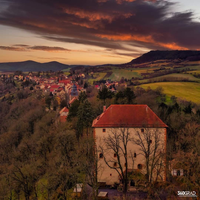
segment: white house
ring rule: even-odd
[[[135,143],[141,139],[144,144],[144,148],[148,149],[147,148],[147,143],[146,138],[148,139],[149,149],[153,149],[156,144],[159,145],[155,153],[164,155],[166,153],[167,131],[167,125],[163,123],[161,119],[146,105],[112,105],[107,108],[107,110],[104,106],[104,112],[93,121],[93,132],[96,144],[97,154],[98,159],[97,176],[98,182],[109,185],[120,182],[119,174],[116,169],[120,170],[122,167],[125,171],[126,165],[129,172],[136,170],[142,172],[144,175],[146,172],[146,161],[142,147]],[[166,180],[166,159],[165,155],[161,162],[163,165],[159,175],[160,180]],[[125,136],[129,136],[129,140],[127,143],[127,152],[125,155],[123,152],[124,148],[122,138],[120,135],[124,130]],[[120,151],[117,156],[117,150],[111,147],[118,141],[120,147],[118,152]],[[154,178],[158,172],[158,168],[156,168],[157,172],[153,171]],[[108,138],[109,140],[110,147],[108,144]],[[120,158],[117,158],[119,154]],[[120,167],[119,164],[119,159],[120,161]]]

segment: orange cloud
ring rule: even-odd
[[[154,42],[154,39],[153,41],[152,36],[148,35],[150,36],[146,36],[132,35],[127,34],[119,35],[103,35],[97,34],[97,36],[102,38],[106,38],[110,40],[114,40],[127,41],[133,41],[148,42]]]
[[[151,43],[156,46],[164,47],[168,49],[175,50],[187,50],[189,49],[178,45],[174,42],[170,43],[166,43],[156,42],[151,35],[146,36],[132,35],[125,34],[123,35],[99,35],[99,34],[96,36],[103,38],[110,39],[108,40],[125,41],[134,41],[138,42]]]
[[[103,19],[108,19],[106,20],[112,21],[113,17],[107,14],[95,13],[87,12],[83,10],[74,10],[66,8],[65,11],[67,14],[71,14],[77,16],[81,18],[88,18],[90,22],[91,21],[95,21]]]
[[[190,50],[188,48],[182,47],[178,45],[175,43],[165,43],[167,44],[163,43],[157,43],[159,46],[167,48],[173,50]]]

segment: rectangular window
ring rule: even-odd
[[[114,162],[114,165],[112,166],[117,167],[117,162]]]
[[[141,132],[144,133],[144,129],[141,129]]]
[[[114,157],[117,157],[117,155],[118,154],[114,153]]]
[[[106,129],[104,127],[103,132],[106,132]]]
[[[99,156],[99,158],[103,158],[103,153],[100,153]]]

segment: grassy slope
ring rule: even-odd
[[[177,80],[189,79],[187,80],[192,81],[200,82],[200,79],[197,78],[190,74],[174,73],[175,74],[170,74],[157,77],[149,79],[140,80],[141,83],[149,82],[150,80],[154,81],[158,81],[164,79],[168,80],[170,78],[177,78]],[[171,81],[173,81],[172,79]]]
[[[100,73],[95,73],[93,74],[93,78],[88,79],[88,82],[91,84],[93,84],[93,81],[98,81],[103,79],[106,74],[107,73],[102,73],[98,72]]]
[[[111,71],[113,72],[112,75],[108,78],[114,81],[118,81],[123,77],[129,79],[131,79],[133,77],[141,77],[139,73],[138,75],[138,72],[134,70],[119,69],[115,69]]]
[[[153,89],[154,89],[160,86],[164,89],[164,93],[170,96],[174,95],[175,96],[180,98],[185,99],[189,101],[194,101],[192,102],[199,103],[200,101],[200,84],[198,83],[180,82],[160,82],[162,83],[158,83],[146,84],[140,86],[146,89],[146,88],[150,87]]]

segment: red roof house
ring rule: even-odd
[[[70,110],[66,107],[65,107],[59,112],[60,116],[60,122],[66,122],[66,119],[68,115],[69,111]]]

